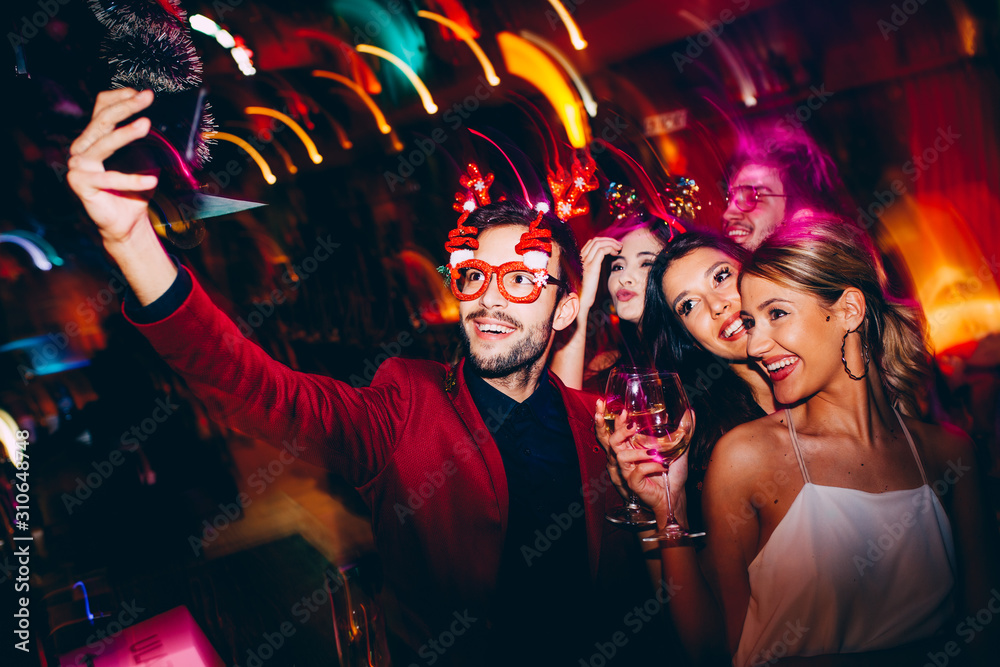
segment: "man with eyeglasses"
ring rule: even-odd
[[[723,215],[723,234],[752,251],[756,249],[781,223],[818,214],[844,214],[850,209],[849,200],[831,158],[800,130],[794,131],[779,127],[770,129],[760,128],[754,132],[754,141],[744,139],[745,145],[735,159],[727,195],[727,207]]]
[[[100,230],[105,247],[131,285],[124,312],[217,418],[246,434],[268,442],[297,441],[305,459],[343,476],[357,488],[371,510],[375,538],[394,601],[387,606],[390,628],[399,641],[396,664],[572,664],[589,661],[598,641],[612,637],[627,616],[664,592],[651,588],[644,559],[635,537],[604,522],[605,505],[619,499],[607,473],[607,460],[593,433],[594,398],[568,388],[545,368],[555,333],[574,323],[578,310],[579,252],[570,227],[544,211],[510,200],[493,204],[470,201],[450,241],[449,282],[457,299],[468,356],[454,367],[427,361],[391,359],[381,365],[370,387],[355,388],[332,378],[295,372],[267,356],[214,305],[190,272],[167,257],[150,224],[146,208],[157,178],[106,171],[102,163],[118,149],[148,133],[149,121],[143,118],[116,129],[116,125],[150,105],[152,94],[123,89],[99,94],[91,122],[72,146],[67,180]],[[644,633],[651,643],[662,642],[662,629]],[[624,658],[627,646],[617,641],[606,644]],[[642,649],[642,639],[626,641],[628,650]],[[482,193],[477,179],[470,191]]]

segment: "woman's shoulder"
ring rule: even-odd
[[[781,447],[777,444],[783,441],[787,432],[786,419],[784,413],[780,411],[740,425],[732,429],[722,436],[713,449],[709,464],[710,471],[713,465],[718,473],[720,468],[733,470],[744,476],[748,476],[755,470],[770,470],[773,466],[772,458],[780,453]]]

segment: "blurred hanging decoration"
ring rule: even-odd
[[[634,188],[629,187],[623,183],[611,182],[605,192],[605,197],[611,214],[618,223],[630,217],[640,217],[645,211]]]
[[[563,4],[558,0],[548,0],[558,17],[565,25],[569,34],[572,44],[575,50],[582,50],[587,47],[587,43],[583,38],[579,28]],[[548,24],[555,25],[550,16]],[[550,10],[545,14],[549,15],[552,11]]]
[[[100,22],[108,28],[108,35],[102,47],[103,56],[112,68],[112,86],[153,90],[158,96],[163,93],[178,93],[198,88],[202,81],[202,64],[191,40],[186,13],[180,6],[179,0],[89,0],[90,7]],[[170,141],[186,146],[185,157],[194,167],[201,168],[211,159],[208,147],[201,137],[216,127],[203,94],[194,103],[170,104],[171,109],[163,109],[164,104],[150,110],[151,119]],[[196,127],[185,133],[190,123],[186,113],[193,107]],[[179,134],[170,131],[176,126],[180,127]]]
[[[623,184],[611,183],[605,194],[612,212],[618,221],[629,215],[636,215],[640,217],[650,216],[661,219],[668,227],[672,240],[674,232],[684,233],[686,229],[685,223],[691,222],[684,216],[689,209],[692,213],[700,209],[700,203],[694,195],[698,191],[698,187],[692,179],[683,178],[673,179],[667,174],[666,179],[669,183],[661,194],[642,165],[628,154],[607,141],[598,138],[596,142],[602,146],[627,174],[627,180],[634,188]]]
[[[500,32],[496,37],[507,69],[510,73],[526,80],[544,95],[561,119],[572,147],[578,149],[586,148],[590,141],[589,125],[582,101],[573,88],[567,84],[560,70],[549,56],[533,44],[521,37],[509,32]]]
[[[500,80],[490,60],[468,30],[463,26],[443,16],[425,10],[417,11],[417,16],[432,20],[450,29],[456,37],[465,42],[480,63],[488,83],[492,86],[499,86]]]
[[[91,9],[98,20],[114,35],[135,34],[141,32],[159,33],[174,30],[179,26],[183,26],[186,20],[186,13],[176,0],[88,0]]]
[[[701,204],[698,195],[699,187],[693,179],[681,176],[669,179],[664,191],[667,208],[673,216],[689,224],[693,224],[696,220],[697,212],[701,210]]]

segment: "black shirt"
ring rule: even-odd
[[[562,396],[547,371],[543,372],[536,391],[522,403],[518,403],[487,383],[467,363],[464,367],[465,378],[472,397],[481,414],[502,417],[493,434],[504,464],[509,496],[508,526],[497,585],[496,633],[498,641],[523,639],[526,632],[543,632],[549,645],[564,659],[571,645],[580,643],[587,634],[586,629],[593,619],[586,532],[579,459]]]

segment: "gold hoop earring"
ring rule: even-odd
[[[867,376],[870,359],[870,353],[868,345],[864,335],[859,332],[860,326],[854,330],[850,330],[845,333],[843,338],[841,351],[842,353],[842,361],[846,372],[849,377],[854,380],[862,380]],[[861,341],[864,364],[865,365],[864,372],[861,376],[855,376],[850,370],[846,358],[846,342],[848,334],[858,332]]]

